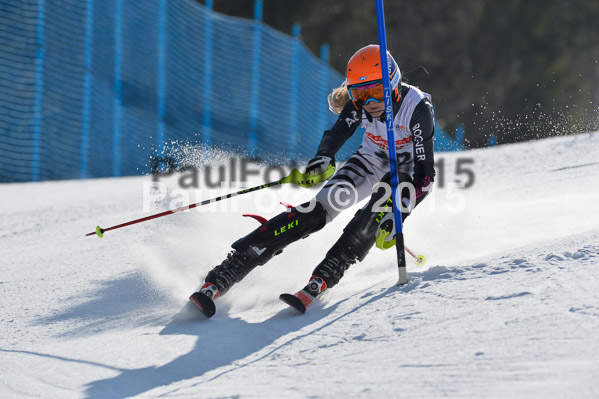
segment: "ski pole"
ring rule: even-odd
[[[388,222],[384,222],[381,227],[379,235],[376,238],[375,244],[377,248],[384,250],[388,249],[396,245],[396,238],[390,241],[386,241],[386,239],[390,233],[390,226]],[[417,255],[411,250],[406,246],[404,245],[405,251],[413,257],[417,266],[423,266],[426,262],[425,256],[421,255]]]
[[[396,244],[397,260],[399,275],[398,285],[403,285],[409,282],[406,266],[404,238],[402,228],[402,218],[400,208],[400,199],[397,194],[397,190],[399,183],[397,168],[396,152],[394,135],[393,110],[388,63],[387,51],[386,34],[383,3],[383,0],[376,0],[376,6],[378,33],[384,97],[388,146],[389,150],[390,170],[392,191],[393,209],[396,231]]]
[[[328,179],[334,173],[335,169],[332,165],[327,170],[321,174],[316,176],[310,176],[303,174],[297,169],[293,169],[290,175],[277,181],[272,182],[239,191],[193,204],[188,205],[172,210],[165,211],[160,213],[141,218],[103,229],[98,225],[95,231],[84,235],[89,236],[96,235],[101,238],[105,232],[158,218],[208,204],[240,195],[287,183],[291,183],[303,187],[310,187],[323,181]]]

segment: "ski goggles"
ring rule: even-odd
[[[384,98],[384,92],[383,85],[381,80],[377,81],[369,82],[362,84],[353,85],[348,88],[350,98],[354,101],[358,102],[362,105],[365,105],[372,101],[378,103],[383,102]]]

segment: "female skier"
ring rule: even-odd
[[[328,96],[330,110],[340,115],[332,129],[325,131],[314,158],[308,162],[305,172],[314,184],[327,179],[335,169],[335,155],[361,124],[365,131],[361,146],[319,192],[313,200],[280,214],[232,244],[233,250],[222,263],[209,272],[201,289],[189,298],[209,317],[216,311],[212,300],[225,293],[231,286],[244,278],[252,269],[267,262],[289,244],[320,230],[343,210],[370,196],[370,201],[359,211],[345,228],[341,236],[314,270],[308,284],[294,296],[283,294],[281,299],[303,312],[323,291],[336,285],[350,265],[363,259],[374,244],[386,248],[394,244],[395,229],[393,225],[387,136],[383,98],[384,100],[379,45],[369,45],[357,51],[348,61],[345,81]],[[387,52],[390,83],[392,91],[395,141],[399,182],[412,185],[410,190],[402,190],[402,218],[405,219],[411,210],[422,201],[431,189],[435,174],[433,148],[434,118],[430,95],[413,86],[401,83],[401,72],[391,54]]]

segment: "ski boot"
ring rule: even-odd
[[[208,274],[204,284],[201,289],[191,295],[189,299],[206,317],[210,318],[215,314],[216,310],[214,299],[225,293],[234,283],[242,279],[257,263],[254,255],[250,252],[235,250],[228,254],[226,259],[219,265],[213,268]]]

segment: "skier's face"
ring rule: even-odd
[[[384,103],[382,102],[376,102],[372,101],[367,104],[362,106],[373,118],[376,118],[382,115],[384,111]]]

